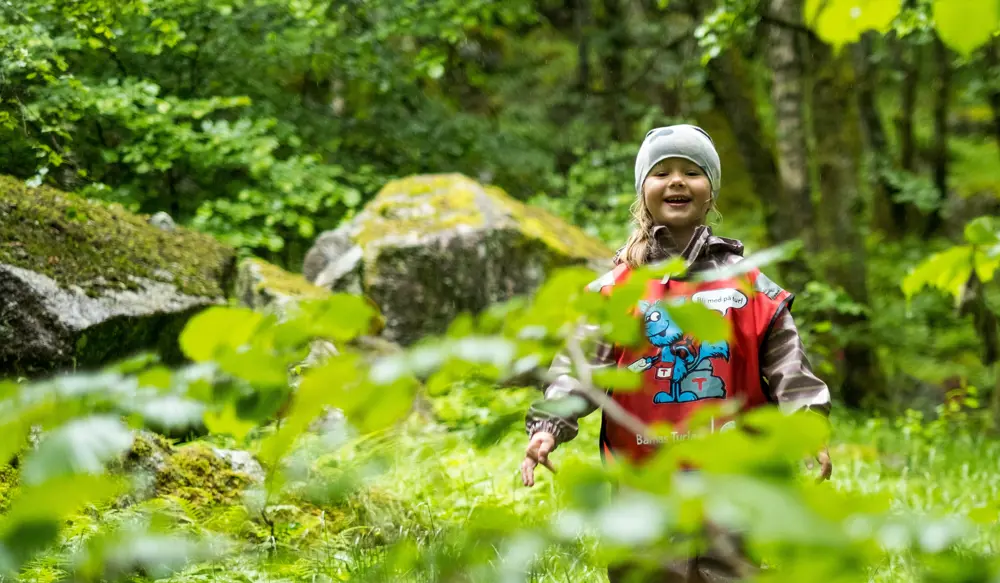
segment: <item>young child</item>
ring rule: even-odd
[[[789,309],[794,298],[755,268],[748,271],[750,290],[736,279],[700,282],[687,281],[687,277],[648,281],[646,298],[639,304],[646,338],[639,348],[613,346],[599,341],[589,356],[591,369],[614,366],[625,367],[642,374],[642,389],[609,395],[615,402],[645,424],[668,423],[683,437],[686,421],[699,407],[727,399],[740,399],[743,411],[773,402],[786,412],[812,410],[827,416],[830,406],[829,388],[813,374]],[[744,247],[739,241],[715,236],[706,224],[707,213],[715,208],[721,180],[721,164],[712,139],[704,130],[690,124],[651,129],[642,143],[635,162],[636,201],[633,212],[637,228],[614,259],[615,268],[593,283],[590,289],[605,291],[625,281],[635,268],[679,256],[684,259],[690,275],[741,261]],[[536,403],[527,414],[526,427],[530,440],[521,469],[524,485],[532,487],[537,463],[551,467],[548,457],[559,445],[577,437],[578,419],[598,409],[579,389],[580,381],[571,374],[574,365],[568,354],[560,354],[550,366],[555,379],[545,391],[545,403]],[[701,343],[682,332],[663,307],[666,299],[690,298],[724,314],[733,328],[729,342]],[[707,553],[679,564],[667,565],[647,581],[737,581],[744,557],[732,557],[711,547]],[[602,414],[600,445],[602,459],[621,456],[637,464],[655,452],[657,446]],[[584,398],[589,405],[576,415],[553,414],[549,403],[574,396]],[[832,469],[827,451],[819,453],[820,479],[829,479]],[[627,570],[611,569],[610,582],[626,581]],[[593,338],[597,325],[582,329],[580,339]],[[729,422],[714,430],[728,430]]]

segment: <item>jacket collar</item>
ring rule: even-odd
[[[686,268],[690,269],[692,265],[701,260],[722,255],[735,255],[742,256],[744,251],[744,245],[738,240],[714,236],[710,226],[702,225],[696,228],[690,240],[684,248],[680,249],[670,234],[669,229],[663,226],[655,226],[651,232],[654,243],[651,247],[647,259],[648,263],[655,263],[663,261],[679,256],[684,259]],[[667,283],[670,278],[669,274],[663,278],[663,283]]]

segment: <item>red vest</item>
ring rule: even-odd
[[[667,423],[672,427],[671,434],[657,439],[667,442],[688,437],[687,419],[699,408],[731,399],[740,399],[742,411],[770,402],[760,371],[760,349],[779,312],[792,301],[792,296],[754,268],[745,274],[731,279],[703,282],[650,280],[636,315],[641,318],[643,340],[637,348],[616,348],[618,366],[642,373],[641,390],[610,394],[616,402],[647,425]],[[701,343],[680,330],[664,308],[664,302],[694,300],[723,314],[731,326],[730,342]],[[634,463],[640,462],[657,450],[657,445],[619,425],[605,414],[602,419],[601,442],[602,455],[624,456]],[[631,271],[624,263],[598,281],[602,292],[606,294],[629,277]],[[730,419],[715,419],[708,431],[725,431],[735,426]]]

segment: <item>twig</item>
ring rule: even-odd
[[[789,21],[768,12],[764,11],[757,13],[761,21],[767,24],[784,28],[807,34],[810,37],[818,40],[818,37],[813,30],[803,24]]]
[[[581,385],[579,389],[589,399],[602,408],[609,417],[620,425],[650,440],[654,438],[648,426],[639,419],[624,409],[614,400],[605,393],[596,389],[593,384],[591,372],[577,337],[572,335],[567,344],[567,349],[574,366],[578,373],[578,379]]]

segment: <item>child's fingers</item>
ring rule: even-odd
[[[523,484],[528,487],[534,486],[534,468],[536,464],[534,460],[527,456],[522,463],[521,470]]]

